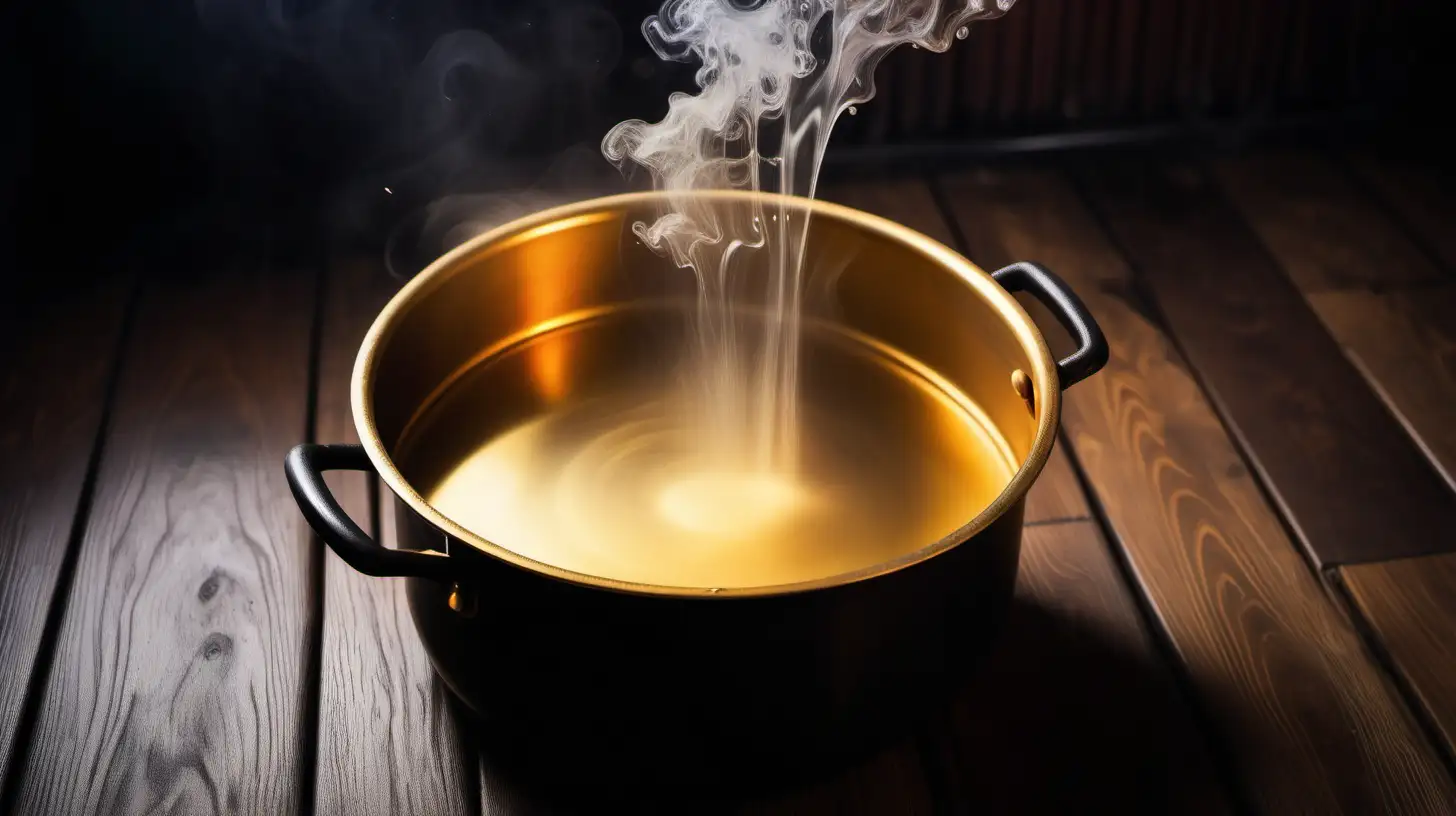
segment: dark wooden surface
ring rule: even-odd
[[[0,768],[10,767],[14,739],[50,609],[81,506],[82,493],[98,439],[133,279],[129,275],[72,293],[73,298],[8,322],[3,334],[10,356],[0,383],[0,540],[0,667]]]
[[[1132,262],[1153,303],[1167,319],[1170,334],[1198,371],[1201,381],[1315,561],[1326,566],[1456,550],[1456,536],[1432,535],[1435,530],[1456,529],[1456,497],[1367,385],[1294,286],[1204,174],[1190,165],[1150,169],[1130,166],[1090,168],[1080,176],[1087,194]],[[1319,266],[1325,284],[1350,279],[1355,272]]]
[[[1435,281],[1444,277],[1427,258],[1386,216],[1380,202],[1362,194],[1349,177],[1330,158],[1310,153],[1281,151],[1261,153],[1215,163],[1212,173],[1255,232],[1301,291],[1313,292],[1359,288],[1388,288]]]
[[[1456,486],[1456,423],[1451,422],[1456,410],[1456,282],[1404,291],[1371,292],[1362,290],[1311,294],[1308,299],[1347,354],[1451,486]]]
[[[1432,248],[1439,251],[1456,221],[1456,206],[1443,204],[1429,177],[1369,159],[1356,160],[1357,173],[1368,174],[1383,194],[1394,196],[1393,205],[1361,195],[1336,162],[1319,157],[1283,152],[1221,162],[1216,173],[1231,197],[1348,356],[1451,485],[1456,483],[1456,426],[1450,421],[1456,406],[1456,283],[1408,238],[1414,234],[1432,238]],[[1406,230],[1398,219],[1402,214],[1425,215]]]
[[[1395,667],[1413,690],[1452,756],[1456,756],[1456,590],[1456,556],[1443,555],[1344,567],[1339,572],[1347,590],[1380,639]]]
[[[968,255],[994,264],[1036,258],[1059,272],[1080,294],[1103,328],[1113,349],[1108,368],[1067,392],[1062,424],[1115,537],[1180,662],[1245,796],[1264,812],[1374,812],[1396,805],[1410,812],[1444,813],[1456,789],[1391,686],[1293,547],[1184,361],[1135,290],[1128,266],[1066,183],[1045,172],[1011,174],[988,171],[943,179],[942,187],[964,235]]]
[[[1388,211],[1415,243],[1441,264],[1448,273],[1456,273],[1456,231],[1450,227],[1456,220],[1456,186],[1449,172],[1439,172],[1415,162],[1388,155],[1358,152],[1344,158],[1353,167],[1356,178],[1369,187],[1372,197]]]
[[[308,774],[303,749],[312,732],[306,704],[318,679],[308,675],[309,614],[315,589],[308,536],[284,482],[279,456],[305,432],[314,271],[304,268],[276,268],[265,255],[249,253],[212,267],[204,256],[168,259],[170,276],[157,275],[145,285],[123,363],[90,513],[29,751],[17,802],[19,812],[36,814],[196,812],[282,813],[297,810]]]
[[[1021,258],[1048,263],[1085,299],[1114,347],[1108,368],[1067,393],[1061,441],[1031,495],[1016,599],[1005,635],[951,708],[870,759],[773,793],[715,802],[640,803],[636,810],[747,813],[1059,813],[1070,812],[1449,813],[1455,798],[1455,564],[1452,541],[1453,290],[1439,214],[1450,193],[1443,180],[1372,158],[1267,153],[1198,167],[1076,168],[1075,179],[1048,167],[834,179],[822,195],[897,220],[964,252],[987,270]],[[18,353],[4,375],[0,534],[0,687],[7,770],[1,807],[24,813],[564,813],[595,809],[522,784],[493,767],[489,733],[463,715],[430,670],[397,582],[357,575],[308,535],[282,479],[282,456],[295,441],[354,439],[346,384],[360,335],[397,285],[368,254],[323,261],[318,248],[233,240],[231,254],[180,252],[150,271],[127,323],[127,279],[7,330]],[[1103,110],[1140,105],[1110,44],[1125,35],[1123,15],[1065,59],[1065,71],[1095,63],[1107,86],[1084,101]],[[389,545],[392,508],[361,474],[329,477],[348,510]],[[962,101],[1037,115],[1058,81],[1046,70],[1015,91]],[[1059,352],[1069,341],[1037,303],[1019,298]],[[947,111],[897,109],[884,126],[945,117]],[[1028,13],[1018,32],[1029,40],[1053,36],[1044,19]],[[1238,90],[1248,67],[1234,62],[1218,80]],[[1246,13],[1231,23],[1257,32],[1274,23]],[[996,62],[1017,58],[1017,42],[986,50]],[[1152,5],[1124,3],[1153,26]]]

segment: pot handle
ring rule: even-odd
[[[1024,291],[1034,296],[1051,310],[1059,322],[1078,342],[1078,349],[1056,364],[1060,385],[1064,390],[1097,372],[1109,361],[1109,346],[1100,328],[1086,307],[1062,279],[1046,268],[1036,263],[1024,261],[1012,264],[992,273],[992,277],[1010,293]]]
[[[356,570],[367,575],[386,577],[417,577],[447,581],[453,579],[448,556],[428,551],[389,549],[371,539],[348,515],[335,499],[323,478],[323,473],[332,470],[356,470],[374,474],[375,470],[363,446],[355,444],[305,444],[296,445],[287,455],[285,469],[287,481],[304,517],[319,536],[339,557]]]

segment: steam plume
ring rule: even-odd
[[[748,450],[755,468],[793,468],[797,425],[797,367],[805,221],[778,207],[768,214],[760,204],[744,214],[712,207],[694,193],[702,189],[735,188],[812,197],[832,125],[843,112],[874,97],[873,70],[887,53],[903,43],[942,53],[970,22],[1002,15],[1015,0],[764,0],[751,7],[728,0],[670,0],[643,24],[643,33],[661,59],[702,62],[696,76],[699,94],[672,94],[666,116],[659,122],[625,121],[608,132],[601,146],[607,158],[622,167],[630,161],[650,169],[656,187],[666,193],[667,209],[653,222],[633,226],[639,238],[698,276],[697,351],[704,438],[719,442],[719,458]],[[755,250],[770,271],[765,301],[770,316],[755,343],[738,338],[732,266],[743,249]]]

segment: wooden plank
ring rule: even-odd
[[[1366,619],[1396,668],[1416,696],[1445,741],[1447,751],[1456,756],[1456,556],[1441,555],[1340,568],[1340,577],[1362,616]]]
[[[1254,228],[1259,233],[1345,352],[1452,486],[1456,484],[1456,432],[1449,420],[1456,389],[1456,286],[1440,283],[1446,277],[1407,238],[1407,234],[1326,160],[1306,154],[1276,153],[1219,164],[1216,173]],[[1416,214],[1440,213],[1424,189],[1404,204]],[[1456,215],[1456,201],[1444,214]],[[1419,292],[1398,291],[1419,284]],[[1413,188],[1422,190],[1417,180],[1411,179]]]
[[[923,179],[901,177],[893,179],[880,178],[828,183],[822,193],[822,198],[884,217],[910,227],[948,246],[955,246],[954,234],[936,204],[928,186]],[[1085,496],[1062,447],[1058,445],[1028,496],[1025,517],[1025,524],[1088,518],[1090,513]],[[1066,353],[1070,342],[1065,332],[1041,305],[1027,298],[1018,297],[1043,329],[1054,352]]]
[[[1314,560],[1320,567],[1456,550],[1456,536],[1433,535],[1433,531],[1456,529],[1456,498],[1349,361],[1306,302],[1206,178],[1189,168],[1149,169],[1103,168],[1083,174],[1089,194],[1134,262],[1188,358]]]
[[[1377,293],[1361,291],[1315,293],[1308,299],[1352,360],[1452,488],[1456,491],[1456,425],[1451,421],[1456,404],[1456,285],[1445,285],[1404,292]]]
[[[95,494],[18,804],[22,813],[291,812],[301,805],[304,746],[314,725],[306,715],[309,611],[318,586],[312,573],[311,544],[283,477],[282,456],[305,432],[314,274],[307,270],[275,268],[261,258],[241,258],[219,275],[204,265],[205,251],[168,259],[171,280],[152,279],[141,298],[118,386]],[[234,247],[265,246],[266,235],[218,242]]]
[[[1016,599],[1001,646],[957,706],[949,772],[955,812],[1073,813],[1092,803],[1114,803],[1128,812],[1195,814],[1232,812],[1230,798],[1213,770],[1202,735],[1197,730],[1094,521],[1078,521],[1030,528],[1025,532]]]
[[[409,611],[403,580],[365,577],[328,552],[326,556],[320,679],[318,763],[315,812],[319,814],[468,813],[476,809],[467,776],[475,771],[475,760],[464,751],[446,688],[434,673]],[[374,317],[399,286],[376,261],[352,257],[331,265],[326,286],[316,400],[316,438],[325,442],[357,442],[348,389],[357,348]],[[336,497],[350,514],[367,528],[372,515],[366,474],[335,473],[327,477]],[[394,546],[393,502],[384,489],[378,534],[387,546]]]
[[[1440,280],[1442,275],[1379,210],[1324,159],[1308,152],[1273,151],[1214,164],[1214,174],[1251,226],[1301,290],[1307,293],[1356,288],[1385,287]]]
[[[0,549],[0,664],[0,770],[10,768],[25,698],[69,545],[98,434],[132,283],[131,275],[122,273],[31,305],[3,325],[7,360],[0,383]]]
[[[1178,351],[1158,327],[1133,289],[1130,271],[1073,193],[1058,177],[1044,173],[985,173],[948,179],[944,185],[972,257],[986,264],[1033,256],[1059,272],[1079,293],[1106,333],[1113,352],[1107,369],[1067,392],[1064,432],[1166,637],[1174,648],[1246,799],[1265,813],[1401,812],[1444,813],[1456,798],[1456,786],[1345,618],[1333,605],[1286,535]]]
[[[1384,204],[1398,217],[1424,248],[1442,264],[1448,273],[1456,272],[1456,225],[1456,181],[1451,178],[1448,171],[1437,170],[1427,164],[1395,159],[1370,153],[1362,153],[1346,157],[1357,176],[1374,190]]]

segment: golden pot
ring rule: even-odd
[[[299,445],[286,460],[290,483],[306,519],[339,556],[364,574],[405,577],[415,623],[439,675],[521,757],[536,757],[558,768],[641,769],[655,778],[693,779],[769,771],[872,746],[954,690],[988,642],[1012,597],[1025,497],[1055,443],[1062,391],[1106,362],[1106,341],[1078,299],[1050,272],[1026,262],[989,275],[950,249],[901,225],[854,210],[809,199],[714,192],[697,201],[742,224],[753,213],[808,224],[799,419],[805,452],[793,498],[773,536],[710,532],[674,539],[655,509],[685,506],[715,524],[741,525],[771,511],[770,493],[711,482],[703,502],[694,475],[656,465],[678,439],[656,406],[682,382],[698,282],[635,238],[631,225],[655,219],[665,201],[659,193],[633,194],[581,202],[529,216],[481,235],[443,256],[406,285],[379,315],[360,349],[351,388],[360,446]],[[330,497],[321,474],[330,468],[376,471],[396,497],[399,550],[370,541]],[[1041,298],[1079,340],[1079,352],[1058,362],[1011,290]],[[749,335],[761,328],[761,313],[746,308],[732,318]],[[650,429],[617,449],[605,442],[626,427]],[[746,252],[742,274],[753,279],[755,256]]]

